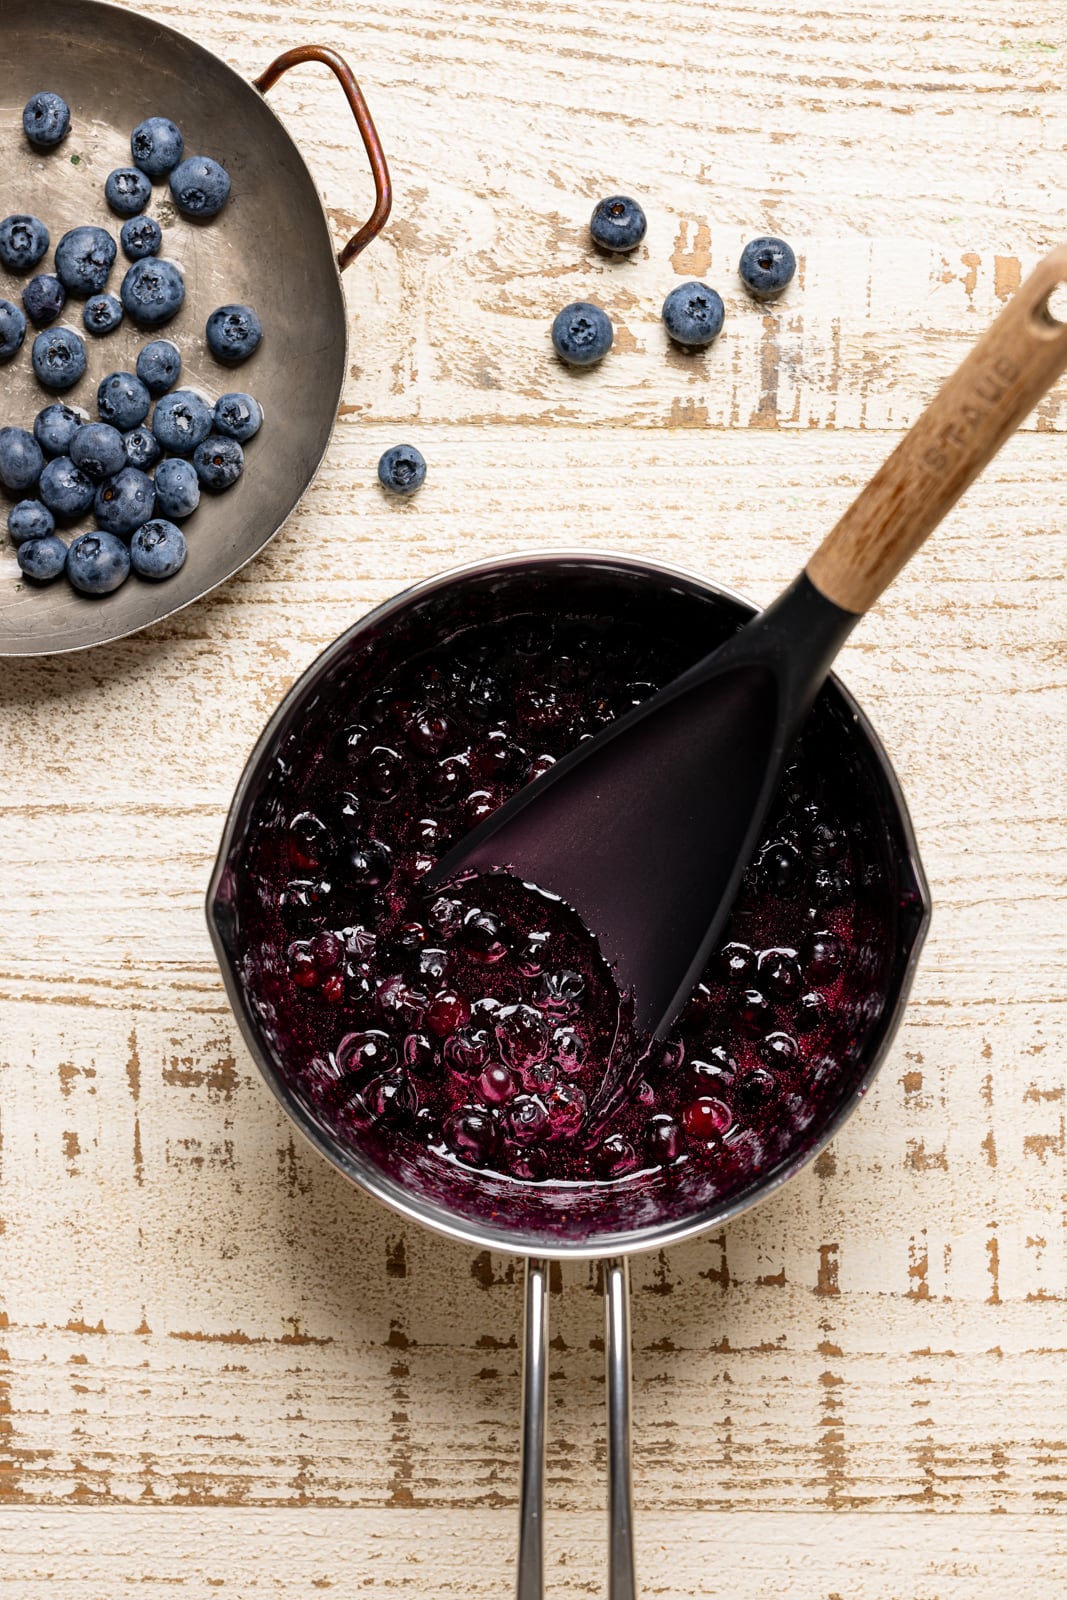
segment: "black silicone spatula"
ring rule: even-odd
[[[508,870],[571,903],[597,937],[623,992],[633,989],[638,1029],[663,1034],[687,1000],[720,934],[793,742],[843,642],[858,621],[1067,365],[1067,326],[1053,319],[1046,304],[1053,289],[1067,278],[1067,246],[1061,246],[1040,263],[824,541],[803,572],[768,609],[687,673],[558,762],[458,843],[428,878],[432,886],[465,871]]]

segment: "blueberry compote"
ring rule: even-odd
[[[826,753],[832,740],[816,718],[796,751],[719,949],[665,1044],[640,1040],[592,934],[567,905],[505,874],[476,877],[432,893],[421,886],[427,872],[453,842],[574,745],[656,690],[708,647],[707,637],[642,626],[632,617],[530,614],[465,626],[332,703],[320,696],[314,754],[271,802],[272,863],[258,884],[259,950],[269,950],[270,1016],[285,1015],[289,1069],[301,1098],[343,1141],[403,1152],[406,1165],[457,1167],[513,1185],[602,1187],[672,1177],[706,1198],[733,1192],[803,1141],[821,1106],[844,1091],[881,977],[867,892],[880,873],[860,827],[843,813],[853,799]]]

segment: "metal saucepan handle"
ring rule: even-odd
[[[329,46],[304,45],[281,53],[252,83],[264,95],[291,67],[310,61],[326,64],[339,81],[351,108],[367,154],[375,184],[375,204],[370,216],[338,254],[338,266],[342,272],[380,231],[389,216],[392,202],[391,182],[385,157],[371,114],[355,77],[345,60]]]

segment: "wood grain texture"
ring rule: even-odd
[[[357,13],[266,0],[230,13],[193,1],[148,7],[254,75],[283,46],[320,39],[344,51],[360,76],[391,161],[398,202],[387,232],[347,274],[353,360],[341,421],[319,480],[269,551],[219,593],[161,628],[85,656],[7,663],[0,682],[0,1496],[1,1600],[53,1594],[308,1595],[326,1589],[497,1596],[509,1588],[518,1461],[519,1267],[413,1230],[360,1196],[294,1139],[239,1041],[209,949],[201,902],[229,796],[262,723],[293,679],[343,626],[411,580],[495,550],[570,545],[655,553],[766,600],[792,576],[1040,253],[1067,235],[1063,8],[980,0],[961,22],[951,6],[734,5],[384,0]],[[1065,1005],[1067,520],[1062,479],[1067,393],[1061,382],[853,637],[840,664],[892,752],[914,815],[937,907],[913,1002],[876,1090],[815,1167],[724,1233],[634,1263],[636,1497],[647,1594],[869,1600],[1045,1600],[1062,1592],[1067,1456]],[[604,1427],[600,1305],[595,1270],[571,1266],[554,1278],[548,1487],[553,1593],[596,1593],[603,1569]],[[370,184],[336,85],[308,67],[271,92],[321,186],[340,242],[369,208]],[[704,276],[725,294],[728,324],[709,355],[668,351],[656,315],[680,276]],[[617,346],[599,371],[574,377],[549,356],[551,314],[578,295],[601,299],[617,320]],[[732,272],[744,238],[770,228],[795,242],[802,271],[777,309],[746,305]],[[621,187],[648,201],[650,233],[637,261],[611,265],[589,252],[583,226],[596,196]],[[411,505],[390,505],[373,482],[378,453],[404,437],[425,450],[430,477]]]

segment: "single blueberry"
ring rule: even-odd
[[[105,180],[105,199],[115,213],[123,217],[133,217],[143,211],[151,196],[151,183],[144,173],[132,167],[114,169]]]
[[[109,533],[127,537],[152,517],[155,506],[155,492],[152,478],[136,468],[125,467],[99,485],[94,498],[94,513],[100,527]]]
[[[26,317],[22,310],[6,298],[0,298],[0,361],[7,361],[18,351],[24,341],[26,330]]]
[[[235,438],[214,434],[204,439],[194,450],[193,462],[199,481],[203,488],[213,492],[220,492],[232,486],[243,471],[244,459],[242,447]]]
[[[140,576],[155,580],[162,580],[174,575],[184,564],[187,552],[185,536],[174,523],[163,519],[152,519],[137,529],[130,543],[130,553],[133,570]]]
[[[67,390],[82,377],[86,368],[86,355],[84,343],[78,334],[68,327],[61,326],[37,334],[32,347],[32,364],[37,377],[43,386],[55,390]]]
[[[182,159],[184,144],[183,137],[177,125],[168,118],[161,116],[152,116],[140,122],[131,134],[131,153],[134,165],[150,178],[157,179],[167,176]]]
[[[68,552],[63,540],[53,533],[45,536],[30,539],[20,545],[17,554],[18,566],[25,576],[37,582],[50,582],[63,573],[68,557]]]
[[[214,426],[216,431],[244,443],[258,432],[263,420],[262,410],[258,402],[249,394],[242,392],[233,392],[222,395],[214,406]]]
[[[796,272],[796,259],[792,248],[783,240],[770,236],[764,236],[751,241],[744,247],[738,269],[744,287],[755,298],[762,301],[776,298],[788,285]]]
[[[598,305],[578,301],[567,306],[557,314],[552,326],[552,341],[558,356],[567,364],[581,367],[590,366],[601,360],[613,343],[613,327],[607,315]]]
[[[0,262],[12,272],[23,272],[36,265],[46,253],[50,240],[49,230],[38,218],[27,214],[12,214],[0,221]]]
[[[77,431],[71,443],[70,457],[74,464],[90,477],[99,480],[114,475],[126,465],[126,452],[122,434],[112,425],[102,422],[91,422]]]
[[[668,294],[663,304],[662,319],[670,338],[685,348],[698,348],[709,345],[719,334],[724,320],[724,305],[719,293],[702,283],[694,280],[679,285]]]
[[[80,408],[75,408],[57,400],[38,413],[33,426],[34,435],[47,457],[68,456],[71,444],[76,431],[89,421],[88,414]]]
[[[131,218],[124,222],[120,231],[120,243],[125,254],[131,262],[152,256],[158,255],[162,242],[162,230],[159,223],[152,217],[139,216]]]
[[[188,389],[172,390],[162,397],[156,405],[152,425],[155,436],[163,449],[185,455],[190,454],[211,432],[213,416],[211,409],[199,395]]]
[[[21,493],[36,484],[44,466],[44,457],[39,444],[33,434],[23,428],[10,426],[0,428],[0,482],[6,489]]]
[[[33,95],[26,104],[23,113],[23,129],[31,144],[40,149],[49,149],[61,142],[68,132],[70,125],[70,111],[66,102],[57,93],[44,91]]]
[[[121,303],[114,295],[103,293],[91,297],[85,302],[82,319],[85,327],[91,335],[102,336],[116,330],[123,320],[123,309]]]
[[[630,197],[618,195],[600,200],[594,208],[590,221],[590,232],[594,242],[600,249],[617,254],[630,252],[640,244],[647,230],[647,220],[641,206]]]
[[[77,467],[68,456],[63,455],[48,461],[41,474],[38,489],[39,496],[58,521],[75,521],[89,510],[94,498],[95,487],[91,479]]]
[[[426,475],[426,463],[424,457],[414,446],[398,445],[386,450],[379,459],[377,470],[379,481],[386,490],[399,495],[412,495],[421,487]]]
[[[113,592],[128,578],[131,564],[130,552],[124,542],[109,532],[85,533],[73,541],[67,554],[67,575],[74,588],[88,595],[99,595]]]
[[[25,498],[12,507],[8,516],[8,527],[11,540],[17,546],[28,540],[46,538],[55,531],[55,523],[52,514],[40,500]]]
[[[117,255],[117,247],[114,239],[105,229],[92,225],[75,227],[63,235],[56,248],[55,255],[56,272],[67,292],[83,298],[103,290]]]
[[[38,327],[49,326],[62,311],[66,301],[66,293],[58,278],[50,274],[39,274],[30,280],[23,292],[22,298],[25,311],[30,320]]]
[[[171,261],[154,257],[148,257],[134,262],[126,272],[120,291],[123,305],[132,318],[143,326],[154,327],[171,319],[181,308],[185,295],[184,280],[178,267]]]
[[[192,463],[187,460],[172,457],[160,462],[155,474],[156,508],[167,519],[184,519],[193,513],[199,504],[201,492],[199,480]]]
[[[170,187],[176,205],[183,214],[191,217],[208,218],[215,216],[223,207],[230,193],[231,181],[228,173],[218,162],[209,157],[195,156],[181,161],[170,174]]]
[[[123,432],[136,427],[143,422],[150,409],[151,397],[147,388],[134,374],[127,372],[115,372],[104,378],[97,389],[97,408],[101,418]]]
[[[181,355],[176,345],[167,340],[154,340],[145,345],[139,353],[136,362],[136,373],[154,398],[160,396],[176,382],[181,370]]]
[[[157,462],[161,454],[160,446],[148,425],[141,425],[123,434],[123,440],[127,465],[146,471]]]
[[[219,307],[209,316],[206,326],[207,343],[216,359],[227,364],[238,364],[251,356],[258,347],[262,337],[262,325],[256,312],[248,305],[232,304]]]

